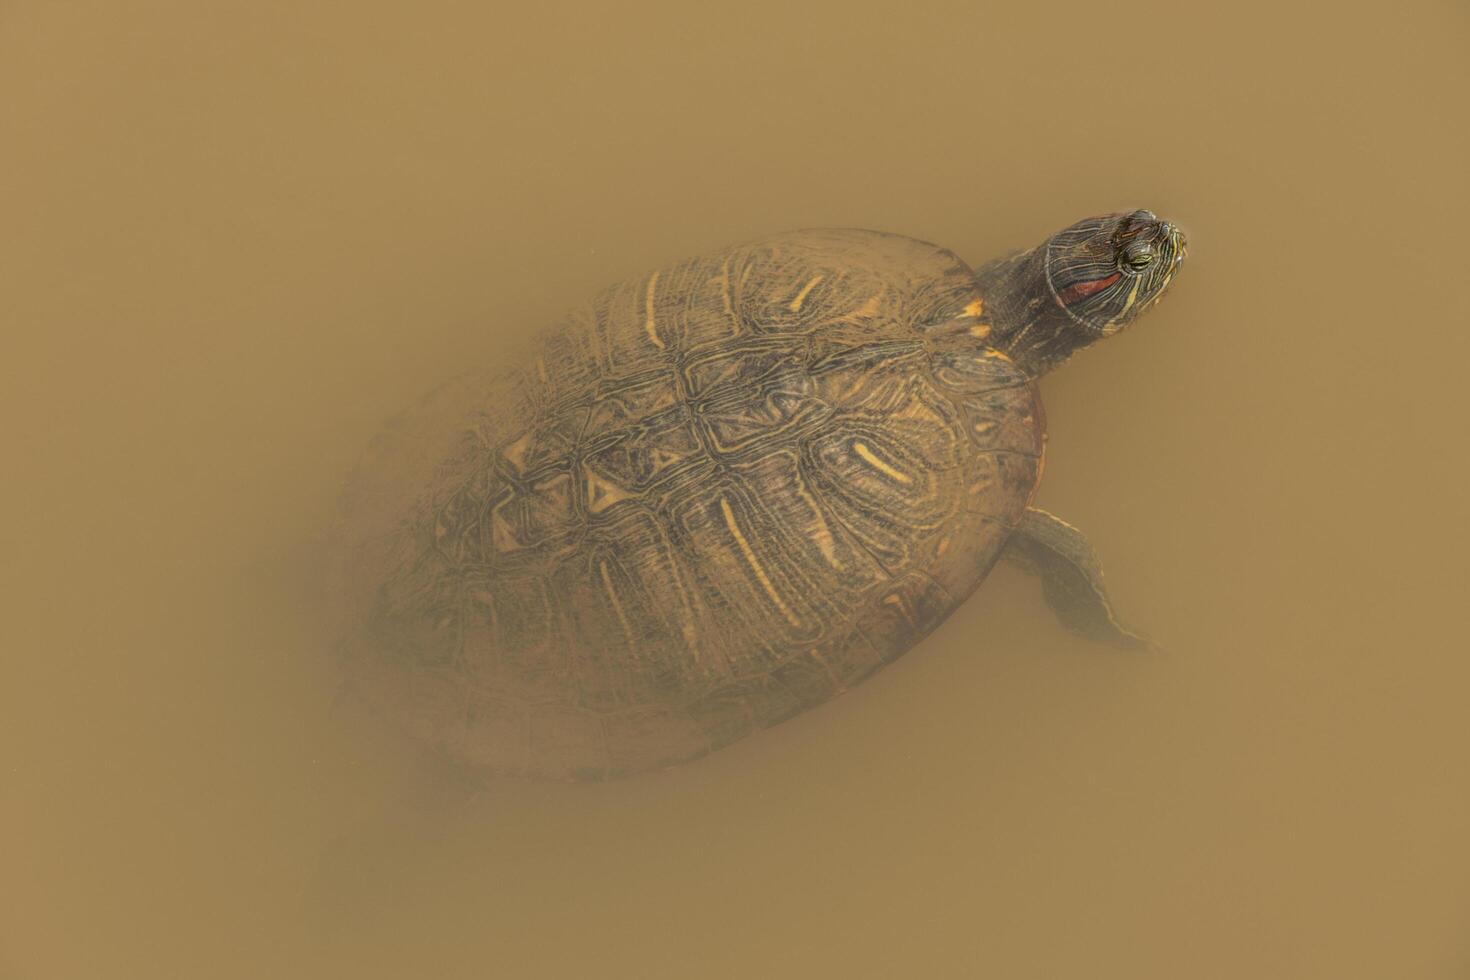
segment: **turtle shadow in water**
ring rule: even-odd
[[[333,711],[333,724],[349,746],[345,763],[350,768],[368,767],[387,777],[350,794],[358,799],[341,804],[356,813],[325,840],[305,898],[304,918],[319,938],[328,939],[386,927],[403,919],[439,863],[434,856],[448,849],[472,819],[493,825],[494,787],[438,753],[400,741],[352,708],[343,708],[341,698]],[[343,782],[358,782],[353,776]]]
[[[483,877],[485,888],[505,886],[506,840],[528,841],[547,813],[568,814],[609,784],[542,781],[492,775],[469,767],[400,733],[374,712],[349,698],[339,698],[331,714],[338,748],[340,796],[332,802],[336,829],[324,838],[304,899],[303,923],[321,942],[349,941],[408,928],[462,879]]]
[[[304,892],[297,899],[301,926],[318,941],[351,938],[371,929],[388,928],[403,915],[427,872],[420,856],[450,835],[485,796],[485,785],[467,778],[461,769],[413,743],[393,738],[390,731],[344,696],[342,665],[335,651],[339,643],[337,623],[323,610],[330,605],[326,573],[329,545],[325,535],[306,539],[255,560],[241,569],[240,584],[261,621],[274,622],[317,668],[308,681],[317,687],[317,728],[312,752],[326,763],[315,774],[314,805],[326,830],[317,846],[316,867],[307,870]]]
[[[302,923],[316,938],[329,940],[386,924],[401,914],[424,870],[414,855],[449,835],[484,796],[487,787],[447,760],[406,740],[395,739],[385,726],[344,695],[344,668],[337,653],[341,627],[334,617],[329,585],[330,535],[323,532],[262,555],[242,568],[240,582],[263,621],[278,622],[316,665],[322,742],[315,749],[328,763],[326,771],[317,772],[315,805],[326,815],[327,830],[299,901]]]

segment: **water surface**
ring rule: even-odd
[[[1395,11],[1240,4],[1212,14],[1168,3],[623,5],[613,8],[364,3],[333,11],[277,2],[16,3],[0,11],[0,295],[4,295],[4,615],[0,619],[0,974],[17,977],[724,977],[1449,978],[1470,975],[1470,779],[1465,770],[1466,419],[1467,17],[1463,4],[1414,3]],[[860,691],[688,768],[604,787],[506,785],[471,801],[439,797],[411,751],[378,732],[339,723],[315,608],[313,544],[356,453],[387,416],[470,360],[493,358],[596,288],[679,257],[797,226],[878,227],[944,243],[973,261],[1034,242],[1085,214],[1143,206],[1184,223],[1193,243],[1188,268],[1157,312],[1044,380],[1052,441],[1040,503],[1084,528],[1102,553],[1120,609],[1163,642],[1159,657],[1127,656],[1071,638],[1048,617],[1034,581],[1004,568],[929,641]]]

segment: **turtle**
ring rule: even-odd
[[[366,450],[344,494],[337,526],[337,591],[350,617],[340,634],[349,696],[459,768],[494,776],[592,781],[670,767],[738,741],[848,691],[912,648],[967,599],[1003,556],[1040,575],[1046,600],[1064,625],[1092,639],[1135,648],[1148,642],[1120,622],[1103,586],[1099,560],[1078,528],[1032,505],[1046,454],[1045,419],[1036,380],[1086,346],[1119,332],[1157,302],[1177,273],[1187,247],[1179,228],[1144,209],[1083,219],[1033,247],[973,268],[948,249],[903,235],[858,229],[803,229],[678,262],[605,290],[500,362],[474,367],[391,422]]]

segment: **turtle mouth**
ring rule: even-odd
[[[1182,230],[1176,225],[1163,221],[1160,231],[1163,238],[1158,245],[1166,261],[1162,267],[1166,270],[1163,282],[1159,288],[1160,295],[1178,270],[1180,265],[1188,255],[1188,240]]]
[[[1172,256],[1170,264],[1175,265],[1183,261],[1188,251],[1188,243],[1186,237],[1178,226],[1167,222],[1161,222],[1159,232],[1159,245],[1165,249],[1168,256]]]

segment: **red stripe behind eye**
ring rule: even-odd
[[[1074,284],[1061,291],[1058,295],[1061,302],[1065,305],[1094,294],[1109,287],[1121,278],[1121,272],[1114,272],[1113,274],[1101,279]]]

